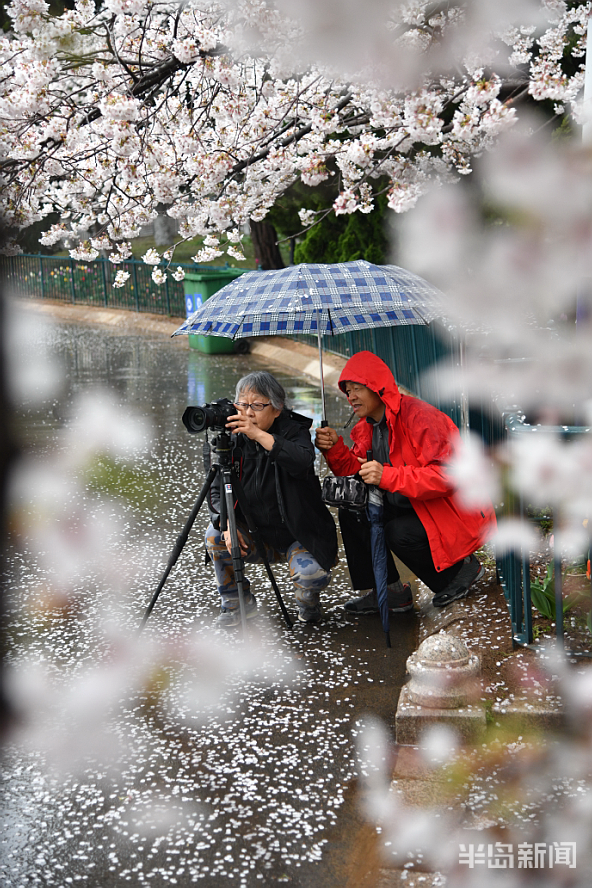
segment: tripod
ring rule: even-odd
[[[223,429],[212,439],[212,450],[218,455],[219,461],[210,467],[206,479],[191,513],[176,542],[163,575],[141,621],[139,632],[143,630],[170,573],[180,556],[199,511],[214,481],[220,485],[220,526],[221,532],[229,528],[231,540],[231,554],[238,594],[242,629],[246,632],[246,614],[244,596],[244,564],[239,543],[234,510],[233,494],[235,495],[255,544],[257,552],[264,564],[288,628],[292,628],[292,623],[271,568],[262,539],[251,517],[245,495],[239,479],[233,476],[232,465],[232,455],[234,444],[229,433]]]

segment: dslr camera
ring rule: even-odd
[[[191,433],[198,433],[207,429],[211,429],[221,431],[225,430],[226,423],[229,417],[238,413],[236,406],[228,398],[221,398],[211,403],[207,403],[202,406],[188,406],[182,416],[182,420],[187,430]]]

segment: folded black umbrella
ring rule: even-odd
[[[378,605],[383,629],[385,633],[387,647],[391,648],[388,597],[388,581],[387,577],[388,571],[388,551],[385,538],[383,516],[384,512],[383,503],[383,492],[377,487],[369,484],[368,499],[366,510],[370,526],[372,562]],[[370,463],[373,458],[372,451],[367,451],[367,459]]]

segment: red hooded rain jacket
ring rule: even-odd
[[[446,467],[460,438],[457,427],[448,416],[430,404],[414,397],[401,394],[388,366],[371,352],[364,351],[351,356],[340,375],[339,386],[343,391],[347,381],[360,383],[375,392],[384,401],[389,434],[391,466],[384,467],[380,488],[392,492],[399,492],[408,498],[426,531],[436,570],[442,571],[475,551],[495,529],[496,521],[493,505],[474,511],[467,511],[455,495],[452,483],[446,472]],[[358,456],[365,458],[367,450],[371,449],[373,428],[364,418],[353,427],[350,435],[354,443],[351,451],[341,438],[325,455],[330,468],[337,475],[355,474],[359,469]]]

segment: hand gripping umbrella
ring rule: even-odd
[[[425,325],[444,314],[445,298],[443,293],[415,274],[394,265],[377,266],[363,260],[331,264],[302,264],[278,270],[248,272],[234,279],[206,301],[173,335],[189,333],[227,337],[232,339],[268,335],[316,334],[318,342],[322,401],[322,421],[326,423],[321,343],[323,335],[335,335],[356,330],[401,325]]]

